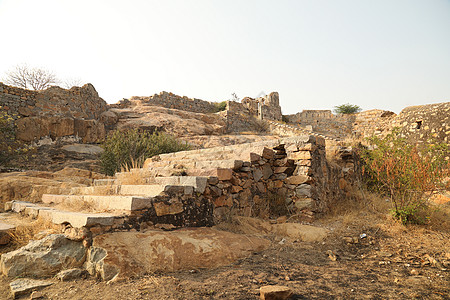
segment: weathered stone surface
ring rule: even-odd
[[[91,154],[99,154],[103,152],[105,150],[104,149],[100,147],[95,145],[83,144],[73,144],[69,145],[66,145],[62,147],[62,149],[67,151],[80,153]]]
[[[84,277],[86,277],[88,274],[87,270],[78,268],[72,268],[74,269],[69,269],[61,271],[55,276],[58,279],[62,281],[68,281]]]
[[[260,299],[263,300],[284,300],[289,299],[293,293],[291,289],[289,287],[285,286],[275,285],[271,285],[273,286],[262,286],[260,289]]]
[[[153,205],[154,208],[158,217],[161,216],[179,214],[177,213],[181,213],[184,211],[183,204],[180,202],[155,202]]]
[[[14,300],[18,297],[26,295],[36,290],[38,290],[51,285],[53,284],[53,282],[46,280],[36,280],[25,278],[20,278],[22,279],[17,279],[11,282],[10,284],[11,294]]]
[[[328,235],[328,230],[324,228],[307,225],[304,225],[296,223],[284,223],[282,224],[277,224],[273,225],[274,232],[280,235],[288,237],[294,240],[298,239],[307,242],[316,242],[321,241]]]
[[[27,245],[17,250],[2,254],[0,261],[0,269],[3,274],[9,277],[27,276],[40,277],[51,277],[62,269],[72,268],[81,266],[84,262],[86,255],[86,250],[81,243],[69,240],[63,234],[52,234],[41,240],[31,242]]]
[[[291,176],[285,179],[286,184],[297,185],[303,184],[309,181],[310,179],[311,178],[305,175],[294,175],[296,176]]]
[[[217,178],[222,181],[227,180],[231,180],[233,172],[231,169],[228,169],[220,168],[218,169],[217,170]]]
[[[133,276],[156,271],[171,271],[204,268],[213,268],[229,264],[254,252],[266,249],[271,244],[268,240],[251,236],[245,236],[208,228],[197,228],[195,229],[183,229],[171,232],[149,231],[144,233],[132,232],[119,232],[101,235],[94,238],[93,247],[89,252],[86,267],[91,274],[99,276],[104,280],[110,280],[117,275],[121,277]]]
[[[299,160],[311,159],[311,152],[307,151],[300,151],[298,152],[294,152],[289,155],[289,157],[290,159]]]

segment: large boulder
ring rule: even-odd
[[[0,259],[0,270],[2,274],[11,277],[22,277],[26,276],[35,277],[49,277],[55,275],[61,270],[79,267],[83,265],[86,257],[86,249],[81,242],[78,242],[67,239],[63,234],[52,234],[41,240],[31,242],[27,245],[17,250],[3,254]]]
[[[135,232],[119,232],[106,234],[95,237],[93,241],[93,246],[89,249],[86,267],[91,274],[100,277],[104,280],[109,280],[117,276],[121,277],[136,276],[155,271],[169,271],[186,270],[202,268],[214,268],[230,264],[257,251],[261,251],[267,248],[270,244],[268,240],[253,236],[241,235],[209,228],[196,228],[194,229],[183,229],[169,232],[155,231],[148,231],[143,233]]]

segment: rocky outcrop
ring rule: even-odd
[[[255,252],[264,250],[271,244],[268,240],[251,236],[245,236],[208,228],[197,228],[195,229],[185,229],[169,232],[156,231],[138,232],[119,232],[101,235],[94,238],[93,245],[89,250],[86,267],[89,272],[105,280],[110,280],[117,276],[122,277],[137,276],[147,273],[162,271],[168,271],[187,270],[203,268],[214,268],[230,264]]]

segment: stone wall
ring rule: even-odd
[[[216,219],[226,218],[231,212],[246,216],[272,217],[292,214],[307,220],[313,217],[314,213],[327,211],[335,201],[339,201],[349,196],[354,177],[353,164],[347,164],[343,166],[331,165],[326,161],[325,139],[320,137],[305,135],[292,137],[274,141],[269,141],[190,151],[162,155],[147,160],[144,165],[144,169],[151,173],[143,176],[147,177],[158,168],[165,166],[164,173],[170,170],[165,168],[174,163],[185,171],[188,176],[208,176],[208,180],[202,193],[205,198],[213,204]],[[209,167],[213,158],[224,160],[219,168],[213,168]],[[116,174],[121,182],[128,174]],[[156,172],[152,176],[158,176]],[[214,166],[219,162],[215,161]]]
[[[279,95],[277,92],[273,92],[268,95],[255,99],[248,97],[242,98],[241,102],[248,110],[250,114],[259,118],[259,119],[274,120],[281,121],[282,118],[281,107],[279,104]]]
[[[26,142],[36,141],[44,137],[51,137],[53,140],[60,137],[69,136],[78,136],[84,143],[95,142],[104,138],[105,134],[105,130],[103,124],[97,120],[102,113],[107,110],[107,104],[98,94],[95,89],[91,84],[87,84],[82,87],[73,87],[68,90],[58,87],[51,87],[42,91],[34,91],[8,86],[0,83],[0,108],[16,119],[16,123],[17,129],[16,133],[18,139]]]
[[[159,106],[168,108],[194,112],[201,113],[211,113],[216,112],[217,108],[216,103],[194,98],[189,98],[185,96],[179,96],[172,93],[166,92],[164,91],[149,97],[132,96],[130,99],[131,102],[138,101],[142,104],[148,105]]]
[[[401,128],[401,136],[406,138],[413,142],[424,143],[428,141],[435,141],[448,144],[450,143],[450,102],[426,105],[408,107],[402,110],[399,115],[392,119],[389,127],[393,128],[397,127]]]
[[[399,128],[401,132],[401,136],[406,138],[415,143],[422,143],[432,140],[444,143],[449,143],[450,127],[450,102],[443,103],[417,106],[408,107],[403,110],[397,115],[390,111],[375,109],[349,115],[334,115],[329,111],[305,111],[292,115],[283,116],[289,125],[295,125],[313,132],[340,139],[342,140],[347,139],[362,141],[366,138],[374,135],[379,136],[383,136],[392,132],[393,128]]]
[[[94,119],[99,117],[99,115],[107,109],[107,103],[100,97],[92,84],[87,84],[82,87],[73,87],[68,90],[58,87],[51,87],[42,91],[34,91],[8,86],[0,82],[0,106],[11,114],[15,114],[24,117],[48,115],[57,116],[68,116],[81,119]]]

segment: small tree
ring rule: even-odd
[[[339,105],[334,107],[334,112],[338,114],[352,114],[360,112],[362,109],[358,105],[354,105],[347,103],[345,104]]]
[[[393,205],[392,213],[394,218],[400,220],[403,224],[414,223],[423,223],[427,217],[428,200],[432,196],[434,192],[440,189],[443,181],[450,173],[450,163],[446,158],[449,154],[449,147],[445,144],[431,144],[420,148],[416,145],[410,144],[404,139],[400,138],[397,130],[384,138],[373,137],[369,139],[372,150],[361,148],[361,156],[363,164],[362,169],[367,183],[378,191],[389,196]]]
[[[26,65],[18,65],[13,69],[6,73],[6,77],[4,78],[4,82],[9,85],[10,85],[26,89],[41,90],[45,89],[49,87],[58,83],[57,77],[50,71],[44,69],[38,68],[31,68]]]

